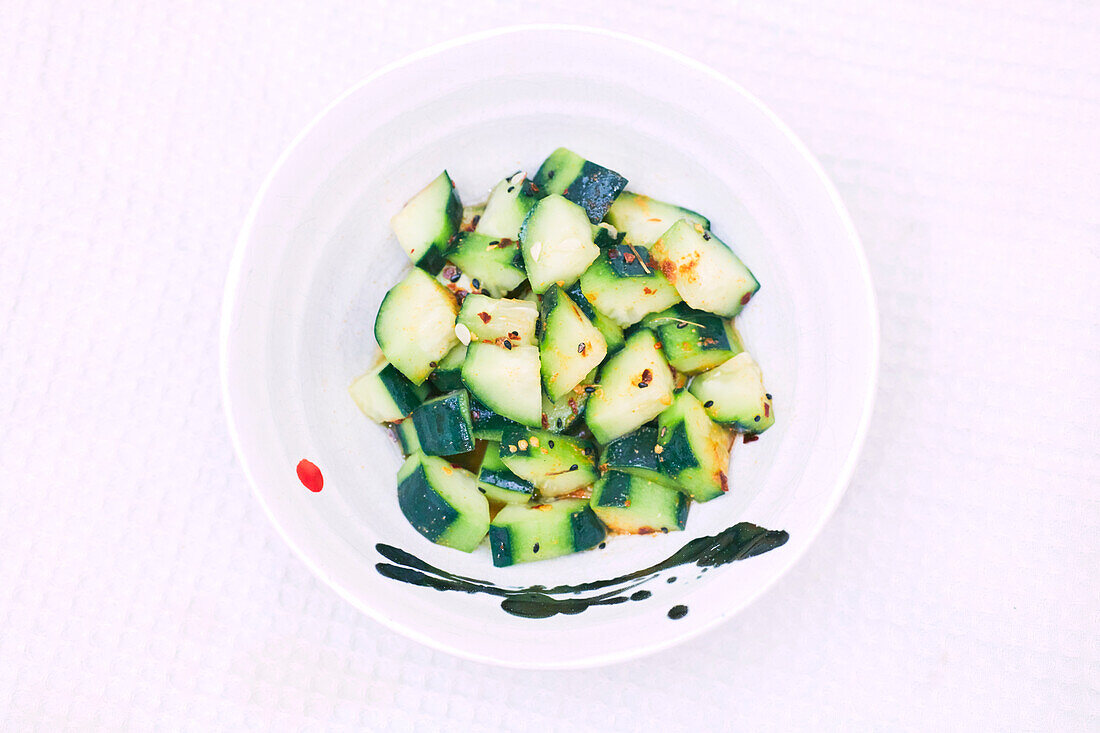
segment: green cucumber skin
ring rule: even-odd
[[[660,473],[661,468],[658,456],[654,449],[657,444],[657,428],[651,424],[643,426],[637,430],[613,441],[606,446],[601,457],[601,466],[623,469],[628,468],[638,468]]]
[[[644,277],[651,278],[656,268],[650,257],[648,248],[640,245],[623,246],[616,244],[606,248],[608,264],[612,272],[619,278]]]
[[[404,415],[408,415],[421,404],[423,397],[423,392],[390,363],[379,373],[378,377],[390,394],[398,408]]]
[[[573,513],[570,518],[572,532],[574,552],[588,550],[602,542],[606,537],[606,529],[595,513],[588,506],[581,510]]]
[[[532,484],[520,478],[506,468],[499,470],[487,470],[483,468],[479,475],[479,482],[487,483],[506,491],[525,494],[529,497],[533,495],[534,489]]]
[[[685,529],[691,502],[686,494],[680,493],[678,500],[676,519],[678,525],[681,530]]]
[[[474,439],[500,441],[504,430],[513,427],[521,427],[518,423],[498,414],[471,395],[469,402]]]
[[[556,193],[583,207],[592,224],[597,224],[603,219],[615,199],[627,184],[628,180],[616,172],[587,160],[565,148],[558,148],[541,165],[533,180],[542,193],[549,194]]]
[[[489,531],[489,540],[493,563],[497,567],[506,567],[515,564],[514,555],[512,548],[512,541],[510,528],[491,525]]]
[[[686,470],[701,466],[691,445],[684,422],[680,422],[673,427],[660,455],[661,470],[674,478]]]
[[[608,474],[596,506],[624,508],[629,506],[630,490],[630,476],[618,471],[613,471]]]
[[[465,390],[459,390],[428,401],[413,411],[412,418],[422,450],[426,455],[449,456],[471,451],[474,447],[473,429],[470,415],[469,398]]]
[[[436,542],[458,518],[458,512],[430,486],[425,469],[421,464],[398,485],[398,496],[399,506],[407,520],[419,533],[432,542]]]

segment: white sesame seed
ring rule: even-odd
[[[536,242],[531,245],[530,252],[533,261],[536,262],[538,261],[542,250],[542,242]]]
[[[462,344],[467,345],[471,342],[471,331],[463,324],[457,323],[454,330],[457,337]]]

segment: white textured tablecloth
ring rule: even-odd
[[[1100,6],[1093,2],[613,2],[135,3],[8,0],[0,14],[0,472],[0,728],[383,729],[657,730],[839,728],[1098,730],[1100,726],[1100,295]],[[866,448],[849,493],[812,551],[774,590],[734,621],[698,640],[639,662],[577,673],[517,672],[471,664],[419,646],[366,619],[314,578],[283,544],[252,499],[229,443],[219,402],[216,339],[222,285],[234,240],[253,195],[280,151],[326,102],[376,67],[427,44],[499,24],[556,19],[613,27],[664,43],[724,70],[773,107],[818,155],[842,192],[867,247],[881,308],[883,349],[880,395]]]

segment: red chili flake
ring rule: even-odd
[[[747,444],[759,440],[759,435],[746,434],[743,439],[743,443]]]
[[[770,414],[770,404],[766,402],[764,404],[764,416],[769,418]]]
[[[491,319],[491,315],[486,312],[481,312],[477,314],[483,323],[489,323]]]
[[[631,252],[627,252],[623,254],[623,258],[626,263],[631,263],[635,261],[636,257]]]
[[[508,338],[514,340],[519,340],[520,337],[518,331],[513,331],[508,334]]]
[[[314,493],[322,491],[323,486],[323,476],[320,470],[315,464],[308,460],[302,458],[297,465],[296,469],[297,475],[301,483],[309,490]]]
[[[640,535],[647,535],[655,532],[654,528],[648,527],[639,528],[637,533]]]
[[[619,256],[619,252],[617,248],[613,246],[607,250],[607,255],[609,259],[613,259]]]
[[[541,424],[543,429],[547,429],[549,427],[549,423],[547,414],[543,413],[541,419]]]
[[[652,371],[647,368],[643,370],[641,376],[641,380],[647,383],[651,382],[653,377]]]
[[[752,292],[748,292],[750,293],[746,293],[741,299],[740,302],[742,305],[746,305],[750,300],[752,296]]]
[[[721,487],[722,492],[728,492],[728,481],[727,476],[725,472],[719,472],[719,476]]]
[[[643,287],[643,292],[647,295],[651,295],[655,293],[656,291],[647,286]]]
[[[575,399],[571,397],[568,401],[568,404],[573,415],[578,415],[579,411],[577,407]]]

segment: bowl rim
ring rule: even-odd
[[[357,609],[384,626],[426,646],[474,662],[520,669],[583,669],[619,663],[653,654],[700,636],[727,621],[771,590],[808,551],[836,510],[849,485],[868,434],[878,392],[881,332],[877,301],[865,248],[840,194],[819,161],[787,124],[767,105],[727,75],[702,62],[650,40],[614,30],[574,24],[536,23],[508,25],[460,36],[425,47],[382,66],[341,92],[312,118],[281,152],[260,186],[245,217],[233,251],[223,291],[219,333],[219,373],[223,410],[234,451],[253,494],[283,541],[315,576]],[[240,430],[234,415],[229,371],[232,318],[240,292],[246,252],[257,218],[272,185],[296,149],[333,110],[359,90],[387,74],[421,60],[464,46],[508,34],[546,31],[575,33],[629,42],[704,75],[728,88],[763,113],[808,165],[823,188],[853,248],[863,288],[864,306],[871,323],[868,356],[871,362],[867,395],[853,440],[823,508],[800,547],[788,556],[772,577],[744,597],[730,613],[718,615],[678,633],[622,650],[592,654],[565,662],[527,662],[481,655],[450,645],[383,614],[343,587],[290,535],[260,491],[244,451]]]

